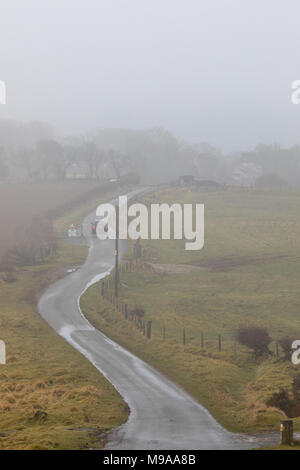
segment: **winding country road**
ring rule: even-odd
[[[274,444],[274,436],[256,437],[229,433],[217,423],[207,410],[180,388],[150,366],[112,341],[90,324],[80,311],[79,302],[80,296],[88,286],[106,276],[114,264],[114,242],[110,240],[103,241],[90,237],[90,222],[95,214],[90,214],[84,221],[84,233],[89,243],[89,253],[85,264],[75,272],[52,285],[42,296],[39,303],[39,312],[49,325],[85,356],[116,388],[128,404],[131,412],[128,421],[118,429],[112,433],[107,445],[107,449],[170,449],[192,450],[201,449],[248,449],[262,445]],[[124,253],[125,245],[121,243],[120,254]]]

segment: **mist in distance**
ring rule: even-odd
[[[179,0],[113,0],[90,0],[86,2],[79,0],[29,0],[25,2],[4,0],[1,6],[0,29],[0,79],[7,83],[7,104],[0,107],[0,118],[22,121],[45,121],[51,123],[62,135],[81,134],[96,128],[122,128],[139,129],[162,127],[191,144],[207,142],[226,153],[255,147],[259,143],[289,146],[299,143],[300,107],[291,105],[291,82],[299,78],[298,54],[300,5],[297,0],[286,3],[279,0],[248,1],[226,0],[190,0],[186,2]]]

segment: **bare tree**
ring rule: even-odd
[[[43,179],[49,179],[51,176],[55,178],[61,179],[64,174],[64,165],[62,148],[60,144],[54,140],[42,140],[37,143],[36,148],[37,155],[40,166]]]
[[[91,178],[98,178],[99,174],[98,175],[100,165],[103,161],[103,153],[96,144],[90,141],[86,141],[81,145],[80,150],[82,160],[84,161],[88,169],[90,179]]]
[[[281,347],[284,353],[284,359],[286,360],[290,360],[293,351],[292,348],[292,344],[294,340],[293,338],[286,336],[285,336],[278,341],[278,343]]]
[[[24,171],[26,180],[27,179],[31,179],[34,175],[35,170],[36,171],[35,167],[36,159],[36,155],[34,149],[31,149],[27,147],[22,147],[15,151],[13,155],[13,159],[17,166],[20,167]]]

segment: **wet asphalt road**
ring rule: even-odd
[[[85,318],[79,308],[79,297],[88,286],[106,276],[114,264],[114,240],[101,241],[90,236],[90,223],[94,215],[90,214],[84,221],[84,232],[89,243],[89,254],[85,263],[81,268],[52,285],[42,296],[39,303],[39,312],[49,325],[85,356],[116,388],[130,407],[131,413],[128,421],[111,434],[106,449],[142,449],[177,449],[185,450],[208,449],[249,449],[276,443],[280,436],[268,435],[258,437],[233,434],[221,427],[203,407],[180,388],[150,366],[112,341],[90,324]],[[124,243],[120,243],[120,256],[126,247]]]

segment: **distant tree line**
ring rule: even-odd
[[[50,125],[38,122],[24,124],[6,120],[0,120],[0,179],[18,179],[28,181],[59,180],[79,178],[101,179],[106,178],[119,178],[127,174],[137,174],[144,183],[155,183],[175,181],[184,175],[194,175],[201,179],[231,185],[273,189],[289,186],[300,186],[300,145],[284,149],[277,145],[259,145],[250,151],[224,155],[216,148],[206,143],[189,144],[176,138],[169,132],[161,128],[154,128],[141,130],[119,129],[97,129],[82,135],[68,136],[60,138]]]
[[[59,138],[51,127],[43,123],[20,124],[10,121],[0,120],[0,179],[5,180],[11,178],[27,181],[60,180],[78,178],[91,178],[95,179],[110,178],[119,178],[127,174],[137,174],[143,182],[157,183],[179,179],[180,175],[189,173],[202,175],[211,178],[218,178],[221,172],[220,156],[217,150],[207,144],[195,145],[189,145],[177,139],[169,132],[160,128],[141,130],[115,129],[97,129],[84,135],[70,136]]]

